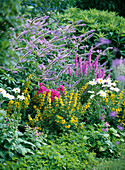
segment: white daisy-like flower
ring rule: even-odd
[[[26,98],[22,95],[19,95],[16,97],[20,100],[24,100]]]
[[[111,85],[109,84],[104,84],[106,85],[102,85],[102,87],[111,87]]]
[[[3,97],[9,98],[10,94],[8,93],[3,93]]]
[[[11,100],[12,100],[16,98],[12,95],[10,95],[7,97]]]
[[[93,91],[88,91],[88,93],[96,93]]]
[[[5,90],[1,88],[0,87],[0,92],[1,94],[5,94],[6,92],[6,90]]]
[[[120,91],[120,89],[116,87],[117,88],[111,87],[110,90],[118,92]]]
[[[101,78],[99,78],[98,80],[97,78],[97,83],[100,84],[104,84],[105,82],[106,81]]]
[[[114,91],[119,92],[121,90],[118,88],[114,88]]]
[[[105,83],[111,84],[111,79],[109,77],[106,81],[105,79]]]
[[[114,83],[110,83],[111,86],[116,86],[116,85],[115,81]]]
[[[92,86],[97,84],[97,83],[93,78],[93,81],[89,81],[88,84],[92,85]]]
[[[90,99],[92,99],[95,95],[94,94],[90,96]]]
[[[15,88],[11,91],[14,91],[16,93],[20,93],[20,88]]]
[[[105,92],[101,90],[96,94],[98,94],[103,97],[106,97],[106,92]]]

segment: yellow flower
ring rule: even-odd
[[[70,128],[70,125],[65,125],[65,128]]]
[[[41,128],[37,126],[37,129],[40,130],[41,130]]]
[[[65,119],[61,120],[61,124],[65,124],[67,122],[64,120]]]
[[[123,110],[118,107],[116,110],[116,112],[121,112],[119,111]]]
[[[27,108],[29,104],[28,99],[29,98],[25,97],[24,104],[24,108]]]
[[[32,121],[33,120],[29,114],[29,121]]]
[[[57,115],[59,119],[63,119],[63,117],[62,117],[58,115]]]
[[[32,107],[35,109],[37,109],[37,106],[35,105]]]
[[[63,101],[60,95],[59,100],[60,103],[63,107],[64,105]]]

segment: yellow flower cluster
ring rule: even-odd
[[[19,108],[19,102],[17,100],[14,104],[16,108]]]
[[[37,124],[38,121],[41,121],[41,126],[45,124],[44,123],[46,124],[46,121],[52,120],[63,125],[64,128],[69,129],[73,125],[75,125],[76,129],[78,125],[79,124],[77,114],[78,116],[78,114],[82,116],[85,111],[90,105],[89,101],[83,108],[79,100],[80,97],[83,92],[87,87],[87,84],[81,88],[78,92],[74,93],[74,91],[71,91],[68,95],[68,93],[65,89],[63,95],[58,98],[59,97],[55,97],[54,100],[54,102],[51,101],[51,90],[48,94],[46,99],[46,93],[40,94],[34,93],[33,99],[30,100],[32,100],[34,104],[33,108],[35,112],[35,118],[31,119],[33,118],[29,117],[29,121],[33,124],[34,121],[34,127],[36,123]],[[62,113],[63,117],[59,115],[58,114],[58,113]],[[83,127],[81,124],[81,128]]]
[[[84,115],[84,114],[87,109],[88,108],[89,108],[91,103],[89,101],[87,104],[82,107],[81,113]]]
[[[107,92],[106,97],[105,99],[104,97],[105,103],[107,106],[109,99],[108,101],[108,96],[109,96]]]
[[[64,106],[63,100],[62,99],[60,95],[59,99],[59,103],[62,105],[60,106]]]
[[[55,99],[55,104],[57,105],[55,105],[57,108],[58,104],[58,97],[53,98]]]
[[[10,100],[8,104],[7,113],[9,113],[7,114],[12,113],[13,105],[14,101],[12,100]]]
[[[110,97],[110,98],[114,105],[115,103],[115,94],[111,94]]]
[[[86,85],[84,87],[83,85],[79,91],[78,98],[81,99],[81,94],[85,91],[88,86],[88,84],[84,84]]]
[[[74,116],[72,117],[71,118],[70,122],[71,120],[71,124],[72,124],[76,125],[74,126],[77,127],[78,119],[78,118]]]

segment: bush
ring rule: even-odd
[[[116,12],[100,11],[95,9],[85,10],[81,10],[77,8],[68,8],[68,10],[65,10],[63,14],[59,13],[55,15],[55,18],[57,18],[57,20],[60,20],[60,24],[69,22],[70,21],[71,23],[75,21],[82,20],[82,23],[87,25],[86,26],[79,28],[77,28],[77,31],[75,35],[77,35],[81,33],[84,34],[86,31],[95,29],[95,33],[93,37],[86,43],[90,45],[90,46],[94,43],[98,44],[99,43],[102,41],[103,41],[103,48],[111,46],[114,48],[114,52],[113,55],[109,54],[107,54],[108,56],[108,58],[105,56],[102,57],[102,60],[105,61],[109,60],[109,64],[111,64],[112,59],[115,55],[116,53],[116,57],[120,58],[121,56],[125,56],[124,46],[125,40],[124,34],[125,32],[125,20],[123,17],[117,16]],[[79,49],[79,53],[83,53],[82,49],[81,52]],[[104,44],[106,45],[107,43],[107,46],[104,46]],[[104,39],[108,39],[107,41]],[[105,38],[103,39],[100,38]]]
[[[19,15],[20,7],[21,0],[13,1],[15,0],[1,0],[0,3],[1,10],[0,11],[0,26],[1,24],[0,31],[0,64],[1,66],[3,62],[4,64],[7,58],[7,54],[9,53],[8,47],[9,45],[9,40],[10,34],[9,36],[8,31],[10,27],[15,28],[16,28],[17,24],[19,24],[19,21],[17,17]],[[8,50],[8,53],[7,52]]]

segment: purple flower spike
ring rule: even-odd
[[[77,60],[77,53],[75,56],[75,61],[76,69],[78,65]]]
[[[116,111],[112,111],[111,113],[110,111],[109,117],[111,117],[116,118],[117,114],[117,112]]]
[[[109,40],[104,38],[100,38],[99,41],[99,43],[104,44],[110,44],[112,42]]]

